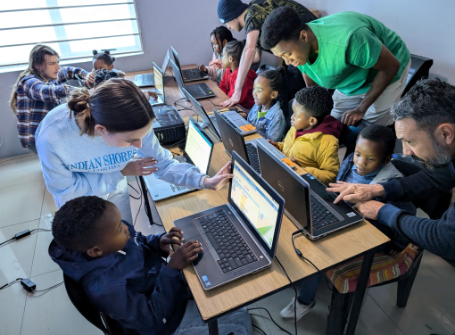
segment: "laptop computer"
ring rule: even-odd
[[[262,143],[262,145],[269,148],[270,152],[277,156],[278,159],[284,159],[287,157],[281,152],[272,146],[266,139],[262,138],[251,140],[245,142],[244,137],[236,131],[236,129],[223,118],[221,113],[214,111],[216,119],[217,118],[220,131],[221,139],[227,153],[231,156],[234,151],[247,162],[250,164],[257,173],[261,174],[258,154],[257,149],[258,142]]]
[[[204,290],[209,290],[244,276],[270,267],[276,252],[284,208],[284,199],[256,173],[243,159],[234,152],[232,158],[232,169],[233,177],[229,184],[228,203],[190,216],[175,220],[174,225],[185,231],[185,241],[196,240],[202,243],[203,251],[193,263],[197,275]]]
[[[214,144],[212,141],[192,119],[190,119],[188,129],[187,137],[183,155],[174,158],[181,163],[188,163],[194,165],[199,168],[200,172],[207,174],[209,169],[210,161],[213,150]],[[189,189],[184,186],[177,186],[157,178],[152,174],[144,177],[146,183],[151,195],[153,201],[158,201],[179,195],[195,191],[195,189]]]
[[[335,205],[333,202],[337,196],[333,193],[326,191],[326,186],[310,174],[305,174],[301,176],[287,167],[284,163],[275,157],[262,143],[258,143],[257,147],[258,151],[262,177],[285,199],[285,213],[298,229],[302,229],[305,236],[311,240],[316,240],[325,236],[338,230],[359,222],[363,220],[364,218],[343,201]]]
[[[184,85],[182,78],[178,69],[177,65],[171,59],[171,63],[175,78],[177,82],[179,90],[181,91],[184,96],[182,89],[185,88],[193,97],[197,99],[201,99],[208,98],[216,96],[216,95],[210,87],[205,83],[201,83],[188,85]]]
[[[138,87],[155,86],[154,74],[153,73],[151,74],[140,74],[135,76],[134,82]],[[166,54],[161,68],[164,75],[169,63],[170,57],[170,53],[167,49]]]
[[[155,91],[158,95],[156,100],[152,98],[149,99],[149,103],[153,106],[163,105],[165,104],[165,100],[164,83],[162,70],[158,67],[156,63],[153,62],[153,72],[155,84]]]
[[[181,69],[181,65],[177,51],[171,46],[171,48],[174,58],[174,60],[179,70],[180,74],[183,79],[183,82],[186,83],[196,81],[205,80],[209,78],[207,73],[206,73],[202,71],[197,68],[188,69],[184,70]]]

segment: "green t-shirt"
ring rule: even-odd
[[[261,117],[265,117],[265,115],[266,115],[268,111],[262,112],[262,108],[260,108],[257,113],[257,117],[258,121]]]
[[[400,62],[400,68],[392,82],[394,82],[400,78],[410,59],[410,53],[402,39],[393,31],[377,20],[363,14],[352,12],[342,12],[313,21],[308,24],[318,40],[319,51],[317,59],[313,64],[307,63],[298,67],[300,71],[306,74],[320,86],[330,89],[336,89],[349,96],[368,92],[378,71],[371,68],[377,63],[383,43]]]

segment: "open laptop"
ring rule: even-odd
[[[181,219],[175,220],[174,225],[185,231],[185,241],[197,240],[202,243],[203,251],[193,263],[196,272],[203,288],[209,290],[249,274],[263,270],[271,266],[277,248],[284,207],[284,199],[256,173],[243,159],[234,152],[232,158],[232,169],[233,177],[229,184],[228,203]]]
[[[362,221],[364,218],[343,201],[335,205],[333,202],[337,196],[333,193],[326,191],[326,186],[310,174],[300,176],[289,168],[281,161],[274,156],[262,143],[258,143],[257,147],[258,151],[262,177],[285,199],[285,213],[298,229],[302,229],[306,237],[312,240],[316,240],[340,229]]]
[[[155,86],[155,81],[154,74],[140,74],[135,76],[134,82],[138,87]],[[167,49],[166,54],[163,63],[162,68],[161,66],[163,76],[168,66],[170,58],[170,53]]]
[[[194,98],[199,99],[208,98],[216,96],[216,95],[209,86],[205,83],[201,83],[188,85],[184,85],[182,78],[178,69],[177,65],[171,60],[172,69],[180,91],[181,91],[184,96],[182,89],[185,88]]]
[[[197,68],[188,69],[184,70],[181,69],[181,65],[177,51],[171,46],[171,48],[174,58],[174,60],[177,66],[184,83],[186,83],[196,81],[205,80],[209,78],[207,73],[206,73],[202,71]],[[174,74],[175,76],[175,72],[174,70]]]
[[[149,103],[153,106],[165,105],[165,100],[164,83],[162,70],[158,67],[156,63],[153,63],[153,72],[155,84],[155,91],[158,95],[156,101],[152,98],[149,99]]]
[[[275,148],[265,139],[261,137],[261,138],[248,141],[245,142],[244,137],[236,131],[234,127],[225,120],[219,112],[214,111],[216,117],[218,121],[219,128],[222,142],[227,153],[231,156],[234,151],[247,162],[250,164],[257,173],[261,173],[257,149],[258,141],[264,146],[269,148],[270,152],[277,156],[278,159],[285,159],[286,157],[284,154]]]
[[[199,126],[190,119],[188,129],[187,137],[183,155],[175,158],[177,160],[181,163],[188,163],[197,166],[201,173],[207,174],[209,169],[210,161],[213,150],[214,144],[208,136],[203,131]],[[184,186],[177,186],[157,178],[152,174],[144,177],[151,195],[153,201],[158,201],[179,195],[195,191],[195,189],[189,189]]]

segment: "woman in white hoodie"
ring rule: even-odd
[[[149,101],[134,83],[123,79],[110,79],[99,86],[90,93],[86,88],[74,91],[68,103],[54,108],[41,123],[36,133],[37,148],[47,188],[52,195],[58,208],[71,199],[82,196],[96,195],[112,202],[119,208],[123,220],[132,223],[132,218],[126,176],[145,176],[153,173],[159,178],[171,183],[195,189],[206,189],[218,190],[226,184],[231,176],[229,162],[213,178],[201,173],[197,167],[189,164],[180,164],[172,158],[172,154],[161,147],[152,129],[152,123],[155,117]]]

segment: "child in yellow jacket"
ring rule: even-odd
[[[293,159],[307,172],[311,174],[323,183],[327,185],[331,182],[335,182],[340,166],[339,157],[338,159],[339,139],[343,126],[338,120],[329,115],[333,107],[333,101],[329,92],[324,88],[317,86],[301,89],[296,95],[292,105],[293,113],[291,120],[291,127],[286,136],[283,142],[278,142],[268,141],[290,158]]]

